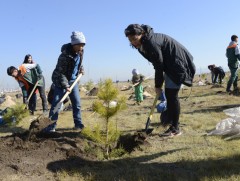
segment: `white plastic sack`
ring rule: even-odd
[[[235,107],[237,108],[232,108],[224,110],[222,111],[227,115],[233,117],[240,117],[240,107]]]
[[[225,119],[220,122],[216,125],[216,129],[207,134],[208,135],[225,135],[232,134],[236,132],[238,133],[240,130],[238,132],[238,130],[240,127],[240,125],[237,124],[236,120],[235,120],[232,118],[229,118]]]
[[[198,84],[198,86],[202,86],[207,85],[201,81],[199,81]]]
[[[227,109],[223,111],[226,115],[231,116],[231,118],[228,118],[221,121],[216,125],[216,129],[208,133],[207,135],[223,135],[230,136],[225,139],[230,139],[238,137],[240,137],[240,107],[236,107],[238,108],[233,108]]]

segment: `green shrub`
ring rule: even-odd
[[[9,125],[18,124],[21,120],[29,115],[29,113],[27,109],[26,110],[26,105],[24,104],[20,104],[16,105],[12,107],[7,109],[7,111],[3,116],[3,120]]]

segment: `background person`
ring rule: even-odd
[[[213,84],[217,83],[222,84],[222,81],[225,76],[225,73],[221,66],[218,67],[213,64],[214,65],[209,65],[208,68],[211,72],[213,74],[212,78],[212,82]]]
[[[25,76],[28,81],[29,83],[30,81],[30,86],[28,92],[28,94],[30,94],[36,83],[38,80],[38,86],[37,84],[36,90],[38,90],[40,95],[40,97],[42,101],[42,107],[43,113],[47,113],[48,111],[48,105],[45,90],[45,80],[40,67],[39,64],[36,64],[36,66],[31,72],[31,74],[26,74]],[[27,54],[24,59],[23,64],[18,68],[20,69],[22,74],[24,75],[28,70],[24,67],[26,67],[25,65],[31,64],[35,64],[33,61],[32,56],[29,54]],[[35,101],[35,106],[37,101],[36,97],[32,97],[33,101]]]
[[[209,65],[208,68],[211,72],[211,80],[213,84],[214,82],[215,75],[213,70],[215,66],[215,64],[211,64],[213,65]]]
[[[28,108],[31,114],[35,114],[34,113],[36,106],[36,102],[34,102],[34,98],[29,99],[29,102],[27,102],[27,100],[30,95],[31,94],[28,94],[30,86],[31,83],[27,81],[27,79],[22,75],[20,70],[13,66],[11,66],[7,68],[7,74],[10,76],[14,77],[17,82],[18,82],[20,87],[22,91],[23,97],[23,102],[24,104],[28,104]],[[31,67],[27,67],[29,68],[33,68],[36,67],[36,64],[32,64]],[[36,96],[36,95],[35,91],[32,96],[32,97]]]
[[[237,42],[238,44],[238,37],[236,35],[232,35],[231,38],[231,43],[230,41],[229,45],[226,50],[226,56],[228,59],[228,66],[230,70],[231,75],[230,76],[229,80],[227,84],[226,92],[230,92],[231,90],[232,84],[235,91],[237,89],[238,73],[237,75],[238,67],[239,63],[238,62],[240,59],[240,52]]]
[[[139,73],[137,69],[133,69],[132,72],[132,82],[135,86],[134,85],[134,90],[136,102],[137,105],[140,105],[143,101],[143,89],[142,82],[144,78],[144,76],[140,74]]]

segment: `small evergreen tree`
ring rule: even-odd
[[[10,108],[7,108],[7,110],[5,114],[3,115],[3,119],[7,124],[8,125],[10,126],[14,124],[18,124],[21,120],[29,115],[29,113],[27,109],[26,110],[26,105],[24,104],[18,104]]]
[[[105,131],[104,135],[106,136],[105,142],[106,150],[106,155],[108,159],[109,157],[109,149],[110,143],[111,141],[115,141],[119,138],[116,137],[117,130],[116,129],[114,133],[110,127],[111,127],[110,120],[113,116],[117,114],[117,112],[126,108],[126,98],[122,96],[123,97],[118,97],[119,93],[117,88],[113,85],[112,79],[108,79],[104,82],[99,84],[99,91],[97,96],[98,100],[93,103],[93,110],[98,113],[101,117],[105,119]]]

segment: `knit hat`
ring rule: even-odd
[[[74,45],[84,43],[85,45],[86,41],[85,37],[82,32],[77,31],[73,31],[75,32],[72,32],[71,39],[71,44]]]
[[[139,73],[137,69],[133,69],[132,72],[133,75],[138,75]]]

